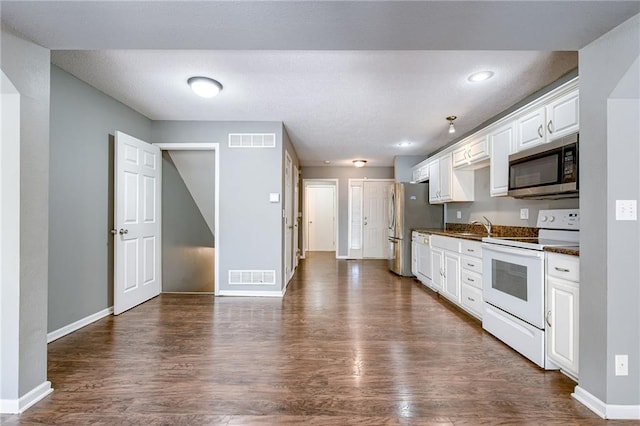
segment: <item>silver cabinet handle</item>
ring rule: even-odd
[[[469,277],[467,277],[467,281],[472,282],[476,281],[475,280]]]
[[[122,227],[119,231],[120,236],[121,235],[128,234],[128,230],[126,229],[122,229]]]
[[[367,224],[367,222],[364,222],[365,227]]]
[[[543,126],[541,123],[538,129],[538,134],[541,139],[543,136]]]
[[[548,133],[553,133],[553,124],[552,120],[550,120],[547,125],[547,130],[550,132]]]
[[[475,302],[475,299],[471,298],[472,297],[467,296],[467,299],[472,302]]]
[[[556,270],[560,272],[570,272],[570,270],[565,268],[555,267],[555,271]]]
[[[470,263],[467,263],[467,266],[472,267],[476,266],[475,265]]]
[[[549,327],[551,327],[550,316],[551,316],[551,312],[550,309],[547,313],[547,315],[545,317],[546,322]]]
[[[473,249],[467,249],[468,252],[475,252],[475,250]]]

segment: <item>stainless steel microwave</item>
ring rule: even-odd
[[[579,137],[577,132],[552,142],[535,147],[531,149],[516,153],[509,156],[509,178],[508,195],[517,198],[549,199],[568,198],[575,198],[579,197],[578,174],[578,145]]]

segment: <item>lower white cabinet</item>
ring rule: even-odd
[[[546,344],[547,356],[566,373],[577,380],[578,376],[579,322],[579,285],[577,281],[579,264],[579,259],[574,256],[569,256],[561,254],[547,253],[546,302]]]
[[[431,250],[429,244],[428,238],[418,245],[418,277],[425,285],[429,285],[432,277],[431,258]]]
[[[442,292],[444,285],[444,252],[441,248],[437,248],[432,245],[431,250],[431,256],[432,274],[431,287],[438,292]]]
[[[456,303],[460,304],[460,258],[459,254],[447,251],[444,251],[444,284],[443,295]]]

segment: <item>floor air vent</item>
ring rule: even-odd
[[[270,134],[266,133],[229,133],[229,148],[276,148],[275,134],[271,133]]]
[[[253,285],[275,285],[275,270],[229,270],[229,284],[240,285],[244,284]]]

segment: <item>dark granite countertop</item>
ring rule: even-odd
[[[483,237],[487,236],[486,230],[482,225],[470,224],[447,223],[444,229],[413,229],[416,231],[435,235],[439,235],[477,241],[481,241]],[[510,236],[537,237],[539,228],[510,226],[493,225],[492,230],[492,236]]]
[[[563,254],[575,256],[579,256],[580,252],[579,248],[575,247],[545,247],[544,251]]]

